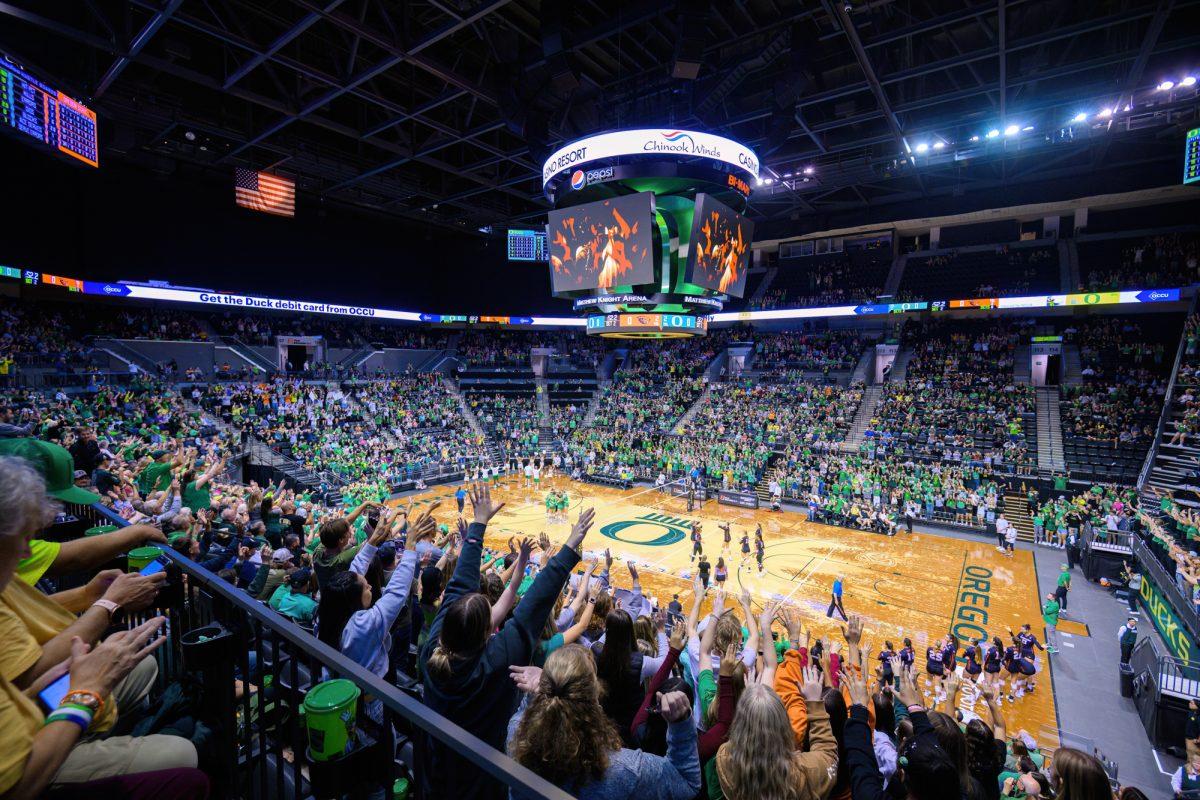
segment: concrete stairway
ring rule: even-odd
[[[1013,373],[1014,383],[1027,385],[1031,383],[1031,347],[1028,343],[1018,345],[1014,354],[1014,369]]]
[[[900,383],[905,381],[908,365],[914,355],[914,350],[910,347],[901,347],[897,353],[888,377],[888,382]]]
[[[865,432],[876,412],[880,403],[883,387],[879,383],[865,387],[862,403],[857,412],[852,426],[841,446],[842,452],[851,452],[856,451],[863,440]]]
[[[1026,496],[1018,492],[1009,491],[1004,496],[1004,516],[1017,530],[1017,537],[1019,541],[1034,542],[1034,531],[1031,513]]]
[[[536,390],[535,394],[537,411],[544,419],[548,417],[550,412],[549,393],[547,382],[545,378],[540,376],[535,378],[535,384]]]
[[[473,432],[485,442],[491,443],[491,438],[481,424],[478,418],[470,408],[455,382],[448,376],[444,374],[441,377],[443,384],[458,402],[460,412],[468,422]]]
[[[597,414],[601,398],[611,389],[612,384],[612,380],[601,380],[589,403],[583,419],[579,427],[586,428],[592,425]]]
[[[1083,381],[1081,359],[1078,346],[1074,344],[1063,344],[1063,373],[1062,386],[1080,386]]]
[[[1057,245],[1059,261],[1061,290],[1065,293],[1071,293],[1076,291],[1080,283],[1078,252],[1074,239],[1067,240],[1059,239]]]
[[[876,353],[874,345],[868,345],[860,357],[850,376],[850,383],[872,383],[874,375],[874,366]]]
[[[884,290],[884,294],[890,296],[895,295],[898,290],[902,280],[908,256],[907,254],[900,254],[893,263],[885,282]]]
[[[713,387],[710,382],[704,389],[694,402],[677,422],[673,428],[673,432],[677,434],[682,433],[687,424],[691,422],[708,399],[713,391]]]
[[[1066,470],[1062,439],[1059,391],[1057,387],[1037,387],[1036,392],[1037,435],[1038,447],[1037,457],[1039,474],[1046,475],[1052,472],[1060,472]]]
[[[780,471],[778,464],[785,457],[780,453],[772,453],[763,471],[763,475],[755,486],[755,493],[761,506],[768,507],[770,503],[770,497],[769,486],[770,482]]]
[[[95,348],[127,364],[135,364],[144,372],[155,374],[158,368],[154,361],[118,339],[106,338],[97,338],[93,344]]]

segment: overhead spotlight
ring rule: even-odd
[[[1169,91],[1175,87],[1175,83],[1170,80],[1164,80],[1156,87],[1157,91]]]
[[[762,181],[766,185],[772,185],[774,181],[773,180],[773,179],[768,177]]]
[[[1035,130],[1033,125],[1027,125],[1022,128],[1022,131],[1027,132]]]
[[[1126,104],[1123,108],[1124,109],[1122,110],[1127,112],[1131,110],[1131,106],[1130,104]]]
[[[786,173],[781,177],[785,178],[789,178],[793,177],[793,173]]]
[[[945,142],[939,141],[935,141],[932,146],[934,150],[939,150],[945,148]]]
[[[764,185],[764,181],[762,178],[758,178],[757,180],[756,178],[756,186],[760,186]]]
[[[806,183],[810,182],[810,178],[806,177],[804,177],[803,180],[804,183]]]
[[[1110,107],[1106,107],[1100,111],[1097,115],[1100,118],[1108,118],[1112,116],[1114,109]]]
[[[972,142],[977,142],[981,139],[978,135],[974,135],[970,137],[969,141]]]
[[[986,134],[986,138],[990,139],[998,137],[1000,135],[1000,131],[996,129],[990,129]]]
[[[803,169],[803,175],[811,175],[814,173],[814,169],[812,166],[808,166]]]
[[[930,146],[926,143],[918,143],[915,148],[915,151],[919,154],[927,152]]]
[[[196,139],[196,135],[193,131],[189,130],[185,132],[184,136],[187,141],[193,141]]]
[[[1084,122],[1087,120],[1087,116],[1086,112],[1081,112],[1077,114],[1072,118],[1072,122]]]
[[[1017,135],[1020,131],[1020,126],[1013,124],[1009,124],[1004,130],[1005,136],[1012,136]]]
[[[1179,85],[1183,87],[1190,87],[1196,84],[1196,80],[1197,80],[1195,76],[1186,76],[1181,80]]]

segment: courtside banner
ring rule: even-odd
[[[759,159],[752,149],[733,140],[713,134],[687,130],[637,129],[599,134],[574,141],[553,152],[543,165],[543,187],[560,173],[577,169],[588,163],[625,156],[655,155],[681,158],[696,157],[722,162],[755,179],[759,177]],[[586,180],[586,173],[581,173],[580,180]]]

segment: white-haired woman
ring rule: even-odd
[[[196,751],[189,741],[178,737],[157,735],[142,737],[119,736],[89,740],[87,734],[93,718],[101,712],[104,700],[141,660],[165,641],[165,636],[150,642],[165,620],[157,617],[130,631],[120,631],[91,648],[76,637],[68,660],[44,673],[25,693],[0,674],[0,730],[4,730],[4,747],[0,749],[0,796],[12,800],[40,797],[78,796],[84,793],[117,794],[133,798],[205,798],[209,789],[206,777],[196,769]],[[52,521],[57,508],[47,497],[43,480],[24,460],[0,456],[0,595],[14,579],[18,563],[29,555],[29,539]],[[64,674],[69,674],[69,691],[55,708],[43,708],[34,697]]]

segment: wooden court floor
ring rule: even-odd
[[[1040,640],[1045,640],[1032,552],[1018,550],[1011,559],[997,552],[991,539],[972,541],[921,533],[886,536],[809,522],[802,513],[741,509],[709,501],[688,514],[685,500],[647,489],[625,491],[559,478],[543,479],[538,490],[523,487],[518,477],[502,479],[493,494],[507,503],[489,527],[485,544],[503,551],[510,536],[535,536],[544,530],[556,544],[565,540],[580,509],[594,506],[597,519],[585,542],[585,558],[603,559],[607,547],[614,557],[612,580],[617,587],[629,587],[626,561],[636,562],[645,592],[664,606],[677,594],[686,611],[692,602],[691,521],[702,523],[704,549],[714,567],[722,555],[730,572],[725,587],[730,596],[748,588],[757,612],[768,599],[781,599],[800,610],[815,633],[841,639],[839,621],[825,617],[833,580],[843,578],[845,611],[865,617],[865,637],[876,654],[889,639],[898,650],[904,637],[912,638],[920,668],[926,643],[952,631],[962,641],[999,635],[1007,644],[1009,630],[1029,622]],[[1040,655],[1037,691],[1003,707],[1010,733],[1023,728],[1049,747],[1057,742],[1057,722],[1052,694],[1050,658]],[[759,572],[752,554],[744,563],[739,549],[742,532],[752,533],[761,522],[766,543],[763,572]],[[569,522],[548,523],[543,499],[550,488],[566,489],[570,500]],[[444,498],[436,517],[450,523],[456,515],[453,487],[437,487],[416,497],[418,502]],[[959,706],[987,714],[983,703],[965,692]],[[732,524],[733,541],[726,552],[718,523]]]

